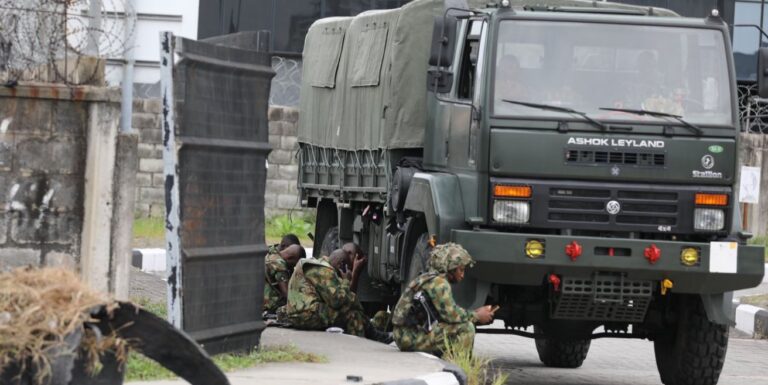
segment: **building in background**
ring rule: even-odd
[[[367,10],[396,8],[408,2],[408,0],[200,0],[199,10],[200,12],[198,34],[199,39],[243,31],[269,30],[271,34],[271,48],[274,53],[273,64],[277,74],[272,83],[270,105],[298,106],[301,77],[301,55],[305,36],[310,25],[319,18],[335,16],[353,16]]]
[[[134,73],[134,98],[145,98],[160,97],[159,35],[161,31],[171,31],[177,35],[193,39],[197,39],[198,28],[199,4],[198,0],[165,0],[161,1],[145,0],[103,0],[104,11],[103,16],[105,25],[109,29],[110,21],[116,19],[122,21],[125,17],[124,7],[128,6],[131,2],[135,4],[137,19],[134,31],[134,54],[135,58]],[[124,61],[122,57],[116,56],[107,60],[107,82],[112,85],[119,85],[123,79],[122,69]]]
[[[199,0],[199,18],[198,35],[199,39],[242,31],[267,30],[272,31],[272,49],[276,54],[273,64],[278,74],[273,82],[271,104],[294,106],[298,105],[301,76],[301,55],[305,35],[311,23],[320,18],[334,16],[352,16],[369,9],[385,9],[399,7],[409,0]],[[621,3],[668,8],[684,16],[695,17],[708,17],[713,9],[717,9],[728,24],[752,24],[768,27],[768,10],[764,0],[613,0]],[[739,82],[754,82],[756,78],[756,52],[760,44],[768,44],[768,39],[762,39],[758,30],[754,28],[737,27],[732,32],[738,78]]]

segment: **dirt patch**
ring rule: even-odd
[[[746,296],[741,298],[740,301],[743,304],[748,304],[766,309],[768,309],[768,294],[761,294],[763,295]]]

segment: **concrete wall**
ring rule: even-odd
[[[297,160],[295,156],[297,148],[297,126],[299,115],[297,108],[277,106],[271,106],[269,110],[269,142],[273,149],[268,159],[268,171],[265,198],[265,211],[267,217],[288,213],[291,209],[298,210],[298,193],[296,185],[298,172]],[[163,217],[165,208],[164,198],[161,121],[162,105],[159,99],[134,100],[133,128],[139,135],[139,169],[136,179],[136,215],[142,217]]]
[[[297,139],[299,112],[297,108],[277,106],[269,106],[269,142],[273,149],[268,158],[267,182],[265,196],[265,210],[267,217],[287,213],[291,210],[300,210],[298,198],[297,182],[298,174],[298,162],[295,156],[298,148]]]
[[[100,87],[69,87],[47,84],[35,85],[21,85],[14,88],[0,87],[0,270],[28,265],[61,266],[79,271],[86,282],[96,289],[116,293],[119,297],[127,294],[127,270],[130,254],[129,241],[132,216],[123,217],[119,214],[133,211],[133,188],[121,189],[122,183],[134,183],[137,137],[118,135],[120,111],[119,90]]]

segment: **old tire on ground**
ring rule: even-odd
[[[662,382],[666,385],[713,385],[717,384],[725,359],[727,348],[729,331],[727,326],[713,323],[709,321],[699,298],[691,297],[689,301],[682,302],[681,314],[674,335],[659,336],[654,341],[654,348],[657,366]]]
[[[332,252],[340,247],[339,240],[339,230],[337,225],[333,227],[329,228],[324,237],[320,251],[318,257],[323,256],[329,256]]]
[[[587,356],[591,342],[591,339],[582,339],[566,340],[550,337],[536,338],[535,343],[540,360],[548,367],[563,368],[577,368],[582,365]],[[543,331],[539,326],[534,327],[535,333],[542,333]]]

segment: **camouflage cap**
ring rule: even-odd
[[[461,245],[454,243],[447,243],[445,244],[438,245],[432,250],[429,263],[430,270],[440,273],[445,273],[460,266],[472,266],[475,262],[468,253]]]

